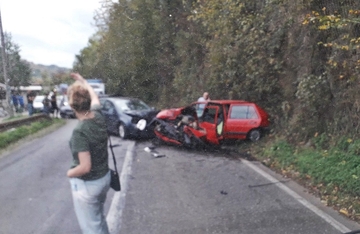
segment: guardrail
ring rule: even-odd
[[[51,119],[48,115],[42,114],[35,114],[35,115],[19,119],[16,119],[3,122],[0,123],[0,132],[3,132],[23,125],[30,124],[36,121],[38,121],[44,119]]]

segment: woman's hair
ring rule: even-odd
[[[76,80],[68,89],[68,94],[69,104],[73,110],[74,109],[77,112],[85,112],[89,110],[90,110],[91,102],[91,98],[89,93],[87,89],[81,82],[77,81]]]

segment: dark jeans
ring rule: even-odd
[[[29,103],[28,105],[27,103],[27,107],[29,114],[29,116],[32,116],[33,114],[33,105]]]

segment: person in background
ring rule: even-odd
[[[30,91],[27,94],[27,107],[29,115],[30,116],[34,115],[33,114],[33,100],[34,100],[36,95],[35,94],[34,92]]]
[[[57,103],[57,96],[56,98],[57,92],[55,88],[53,91],[53,94],[51,96],[51,107],[55,118],[56,116],[57,118],[59,111],[59,109]]]
[[[198,102],[206,102],[210,100],[209,94],[208,92],[204,92],[202,97],[198,98]],[[197,108],[202,111],[205,107],[206,104],[198,104],[198,107]]]
[[[11,96],[12,100],[15,110],[16,113],[19,112],[19,102],[16,94],[14,93],[13,92]]]
[[[19,103],[19,112],[22,113],[24,109],[24,103],[23,96],[19,94],[17,94],[17,96]]]
[[[101,113],[100,101],[93,89],[81,75],[77,73],[72,73],[71,76],[77,81],[69,87],[68,94],[69,105],[74,110],[75,114],[79,121],[77,125],[74,129],[70,141],[70,147],[73,159],[73,164],[66,174],[70,179],[73,200],[75,211],[82,233],[86,234],[90,233],[99,234],[108,234],[109,232],[104,213],[104,205],[107,193],[110,187],[110,173],[108,165],[108,150],[107,145],[108,141],[108,137],[105,119]]]
[[[45,96],[42,102],[44,107],[43,108],[43,113],[47,115],[51,114],[50,113],[51,103],[50,104],[49,93],[47,92],[46,91]]]
[[[203,95],[203,97],[202,95],[199,99],[198,97],[198,102],[202,102],[209,101],[210,100],[209,93],[208,92],[204,92]]]

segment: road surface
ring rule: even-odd
[[[346,219],[322,204],[314,197],[306,193],[304,189],[290,180],[280,177],[258,163],[247,161],[230,150],[210,151],[194,151],[163,145],[155,149],[162,157],[156,157],[145,148],[151,146],[150,141],[124,141],[112,136],[113,144],[121,144],[115,150],[119,168],[121,172],[122,192],[109,191],[105,207],[108,223],[112,233],[116,234],[177,233],[237,233],[278,233],[301,234],[323,233],[336,234],[355,229],[360,229],[359,225]],[[71,156],[68,143],[72,130],[78,120],[67,120],[67,124],[45,136],[33,139],[0,157],[0,200],[1,204],[0,225],[0,234],[35,234],[80,233],[73,208],[69,183],[65,175],[71,163]],[[112,158],[108,163],[112,168]]]

